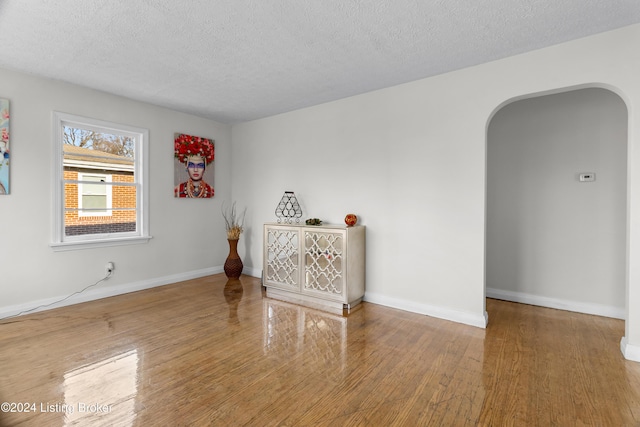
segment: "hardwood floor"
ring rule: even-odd
[[[0,412],[0,426],[418,426],[640,426],[640,364],[623,360],[618,344],[624,332],[624,321],[493,300],[487,300],[490,323],[486,330],[366,303],[344,317],[264,298],[258,279],[243,276],[240,282],[227,282],[225,275],[217,275],[7,320],[0,322],[0,402],[11,402],[10,409],[22,412]]]

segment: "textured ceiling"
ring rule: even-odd
[[[227,123],[234,123],[268,116],[451,71],[640,22],[640,0],[280,0],[103,0],[0,0],[0,67],[74,83]]]

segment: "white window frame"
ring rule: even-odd
[[[106,207],[105,211],[89,212],[84,211],[83,208],[84,185],[83,181],[86,181],[85,176],[87,175],[104,177],[104,182],[112,183],[112,174],[98,173],[78,172],[78,194],[78,214],[80,217],[101,216],[112,216],[112,185],[105,185]]]
[[[148,200],[149,190],[148,186],[149,180],[148,156],[149,146],[149,133],[147,129],[59,112],[53,112],[53,177],[52,181],[53,207],[52,241],[50,245],[54,251],[70,250],[144,243],[148,242],[151,237],[149,233],[149,204]],[[136,231],[129,232],[65,236],[64,171],[63,159],[64,160],[64,126],[93,130],[98,132],[129,136],[134,140],[135,157],[134,162],[134,171],[136,191]]]

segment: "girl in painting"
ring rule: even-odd
[[[206,168],[214,159],[214,148],[213,141],[209,139],[187,135],[179,134],[175,139],[174,149],[176,158],[185,165],[188,176],[188,180],[177,185],[174,190],[175,197],[186,198],[210,198],[214,196],[214,188],[205,182],[203,178]]]

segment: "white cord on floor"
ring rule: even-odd
[[[0,317],[0,321],[13,318],[44,308],[63,302],[72,297],[78,294],[80,294],[93,287],[96,286],[107,279],[112,275],[112,271],[109,271],[103,278],[94,283],[87,286],[81,290],[73,293],[59,300],[52,302],[48,304],[41,305],[34,308],[22,311],[14,315],[9,316],[1,318]]]

